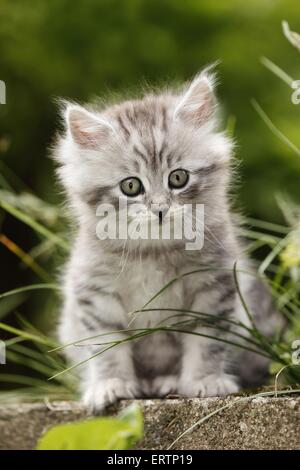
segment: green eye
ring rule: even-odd
[[[143,191],[143,186],[141,182],[138,178],[134,177],[130,177],[125,179],[120,183],[120,185],[121,189],[124,194],[131,197],[137,196],[139,194]]]
[[[189,177],[189,175],[187,171],[182,169],[178,169],[171,172],[169,176],[169,187],[177,189],[181,188],[187,184]]]

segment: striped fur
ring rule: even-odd
[[[230,157],[233,144],[226,135],[218,130],[213,91],[214,77],[204,70],[180,95],[170,91],[160,94],[148,94],[140,99],[125,102],[98,110],[69,104],[65,110],[66,132],[60,138],[54,155],[58,163],[58,176],[64,186],[79,227],[63,280],[64,302],[59,329],[61,343],[69,343],[85,338],[101,335],[79,346],[69,347],[66,351],[71,362],[81,362],[110,343],[125,339],[134,331],[174,323],[174,308],[178,310],[177,323],[185,319],[182,309],[209,314],[200,325],[193,316],[189,326],[173,327],[177,331],[151,334],[109,349],[80,368],[82,394],[86,404],[95,409],[100,409],[119,398],[138,396],[161,396],[171,392],[191,396],[205,396],[225,394],[238,390],[239,378],[234,372],[235,364],[239,363],[238,352],[227,345],[213,340],[210,336],[233,338],[229,320],[248,323],[245,313],[237,295],[232,272],[234,262],[240,258],[240,265],[245,271],[249,270],[248,260],[241,260],[241,251],[227,198],[230,173]],[[118,198],[126,198],[120,188],[120,182],[128,177],[138,177],[145,190],[134,198],[128,198],[129,203],[139,202],[150,217],[151,203],[167,205],[170,214],[186,203],[200,203],[205,205],[205,242],[201,251],[187,251],[183,240],[98,240],[95,231],[97,221],[96,206],[101,203],[111,203],[118,210]],[[176,169],[185,169],[189,174],[188,185],[178,190],[168,187],[169,173]],[[140,308],[163,286],[175,277],[179,279],[149,305],[157,310],[133,315],[128,314]],[[240,273],[239,280],[245,297],[250,300],[255,298],[253,276]],[[270,302],[266,300],[266,313],[260,311],[261,316],[271,312]],[[219,317],[221,328],[213,328]],[[254,316],[259,311],[252,301]],[[179,275],[198,270],[194,275]],[[268,299],[268,293],[264,292],[262,297]]]

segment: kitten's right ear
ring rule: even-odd
[[[66,107],[65,114],[65,118],[68,130],[73,140],[79,145],[84,148],[94,150],[98,148],[109,136],[114,130],[111,124],[105,120],[102,119],[95,114],[78,105],[71,104]]]
[[[197,126],[201,125],[210,120],[213,116],[216,104],[213,90],[216,82],[216,75],[210,71],[215,66],[213,65],[204,70],[199,74],[195,78],[185,92],[180,98],[174,112],[174,120],[180,119],[185,122]]]

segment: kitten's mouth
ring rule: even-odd
[[[163,221],[163,220],[165,217],[169,212],[169,207],[163,207],[165,208],[152,209],[152,213],[158,218],[159,225],[162,225]]]

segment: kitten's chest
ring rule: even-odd
[[[183,283],[180,279],[173,283],[169,283],[179,275],[177,271],[174,267],[162,266],[152,262],[141,265],[133,265],[128,268],[128,271],[123,273],[119,280],[119,292],[126,310],[130,312],[140,309],[152,299],[153,299],[146,308],[161,309],[173,308],[178,309],[183,308],[184,302],[184,288]],[[136,316],[135,326],[150,326],[171,315],[172,311],[154,310],[146,314],[142,313]]]

